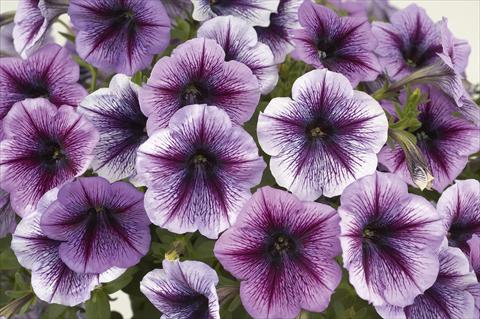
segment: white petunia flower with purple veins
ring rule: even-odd
[[[431,204],[424,198],[408,193],[407,184],[392,174],[376,172],[372,175],[364,177],[347,187],[341,196],[341,205],[338,210],[341,220],[341,242],[344,266],[349,272],[349,278],[358,295],[376,306],[387,304],[403,307],[413,303],[416,296],[424,293],[435,282],[439,268],[438,251],[445,234],[441,219]]]
[[[225,60],[228,61],[234,60],[242,63],[249,67],[250,69],[257,78],[260,88],[261,94],[267,94],[273,90],[278,80],[278,68],[274,61],[273,53],[267,45],[259,42],[258,43],[256,30],[240,18],[232,16],[220,16],[207,21],[197,30],[197,37],[206,38],[214,40],[221,46],[225,53]]]
[[[469,291],[475,299],[475,311],[474,318],[478,318],[480,315],[480,236],[476,235],[472,235],[471,239],[467,242],[469,246],[469,258],[471,269],[475,272],[477,279],[478,283],[469,287]]]
[[[424,156],[434,178],[433,183],[433,188],[440,192],[451,183],[460,174],[467,164],[469,156],[479,151],[480,147],[480,128],[465,119],[454,115],[453,110],[457,108],[451,100],[435,89],[431,88],[424,93],[428,94],[428,101],[418,107],[420,114],[418,118],[422,126],[413,132],[417,140],[417,145]],[[408,170],[408,164],[404,152],[397,143],[393,148],[387,144],[379,154],[379,162],[412,186],[415,185]]]
[[[44,233],[50,238],[61,242],[58,248],[59,257],[73,271],[83,273],[101,273],[113,267],[127,268],[137,264],[142,257],[147,253],[150,245],[150,222],[145,212],[143,203],[144,194],[128,183],[122,182],[111,183],[100,177],[81,177],[72,182],[64,184],[59,190],[56,198],[43,213],[41,217],[40,225]]]
[[[453,45],[450,58],[453,58],[454,68],[458,73],[463,73],[465,69],[470,51],[469,44],[465,41],[454,38],[448,30],[445,21],[439,24],[435,24],[426,13],[424,9],[412,4],[406,8],[395,13],[391,17],[391,23],[377,22],[373,22],[373,32],[378,41],[378,45],[375,51],[379,56],[379,59],[391,79],[398,80],[421,68],[431,64],[439,58],[438,55],[444,51],[443,47],[449,36]]]
[[[286,188],[303,200],[314,200],[323,195],[329,197],[340,195],[346,186],[359,178],[373,173],[377,166],[377,154],[387,140],[388,123],[384,112],[378,102],[365,93],[353,90],[351,84],[343,75],[323,69],[309,72],[296,80],[292,89],[292,98],[274,98],[259,116],[257,131],[259,142],[263,150],[271,156],[270,169],[278,185]]]
[[[153,305],[163,313],[161,319],[177,318],[188,319],[220,319],[219,308],[219,302],[216,290],[216,286],[219,280],[215,271],[208,265],[198,261],[185,261],[181,262],[177,260],[173,261],[164,260],[162,264],[163,269],[156,269],[146,274],[140,283],[140,289]]]
[[[43,45],[46,41],[50,28],[55,21],[56,18],[62,14],[67,12],[69,1],[67,0],[19,0],[14,20],[15,25],[13,31],[14,45],[17,52],[24,58],[30,55]]]
[[[16,103],[4,119],[3,123],[5,138],[0,144],[0,186],[6,191],[10,193],[11,204],[17,214],[23,217],[34,211],[38,201],[44,193],[84,173],[87,169],[93,157],[93,150],[98,140],[98,134],[93,125],[84,117],[79,114],[70,106],[64,105],[59,108],[42,98],[29,99]]]
[[[339,217],[334,209],[326,205],[313,202],[302,202],[293,195],[285,191],[265,187],[258,190],[243,208],[236,223],[219,237],[213,252],[225,269],[240,281],[240,296],[244,307],[253,318],[295,318],[303,308],[308,311],[321,312],[328,306],[331,296],[341,279],[341,270],[334,258],[340,253],[339,234]]]
[[[87,117],[99,132],[101,138],[95,149],[95,157],[91,165],[99,175],[105,177],[112,182],[129,177],[135,179],[136,172],[135,167],[136,153],[139,146],[147,139],[146,126],[147,118],[141,111],[138,99],[139,86],[130,81],[129,77],[122,74],[117,74],[112,79],[108,88],[101,88],[86,97],[79,105],[78,111]]]
[[[251,195],[250,189],[260,183],[265,164],[252,137],[242,127],[233,125],[227,114],[217,107],[202,105],[190,105],[179,110],[171,119],[168,127],[157,131],[139,148],[136,165],[139,179],[148,186],[145,198],[145,207],[150,220],[155,224],[176,233],[193,232],[197,230],[206,237],[217,238],[219,233],[231,226],[242,206]]]
[[[268,26],[270,22],[269,18],[272,13],[276,13],[279,5],[279,0],[237,0],[233,1],[229,0],[192,0],[194,8],[192,16],[196,21],[205,21],[218,16],[229,15],[236,16],[244,20],[252,26]]]
[[[35,98],[42,97],[47,99],[58,107],[62,105],[68,105],[76,107],[79,103],[87,94],[86,90],[77,82],[79,79],[79,65],[75,63],[66,49],[54,44],[50,44],[37,51],[26,60],[15,57],[0,58],[0,105],[0,121],[4,118],[14,104],[28,98]]]
[[[0,188],[0,238],[4,238],[9,234],[13,233],[16,227],[16,215],[11,205],[10,201],[9,194]]]
[[[295,47],[294,56],[317,68],[325,68],[345,75],[355,87],[361,81],[374,81],[381,72],[381,67],[374,52],[377,43],[372,33],[370,24],[366,18],[344,17],[339,16],[332,10],[324,6],[305,1],[300,7],[298,14],[301,28],[293,31],[293,40]]]
[[[457,180],[454,185],[447,188],[442,194],[437,203],[437,210],[443,220],[444,225],[448,240],[450,246],[460,248],[464,253],[469,254],[469,246],[468,241],[475,235],[480,236],[480,183],[476,180],[471,179],[467,180]]]
[[[40,299],[49,303],[56,303],[68,306],[74,306],[90,299],[90,294],[93,289],[101,283],[110,281],[115,279],[123,273],[125,269],[115,268],[111,268],[104,272],[100,273],[78,273],[69,268],[61,259],[59,255],[59,247],[63,242],[49,238],[45,233],[40,226],[40,219],[50,205],[54,202],[58,192],[58,188],[55,188],[44,195],[40,201],[36,211],[22,219],[15,231],[12,238],[11,246],[20,264],[24,267],[31,270],[31,285],[36,296]]]
[[[161,53],[168,46],[170,38],[170,20],[161,1],[123,0],[106,0],[102,1],[92,0],[71,0],[68,11],[73,25],[78,31],[76,37],[76,48],[81,58],[105,72],[115,72],[130,75],[149,66],[154,55]]]
[[[416,297],[413,303],[404,307],[397,307],[390,305],[384,305],[375,307],[377,311],[384,319],[423,319],[427,318],[444,319],[461,319],[474,318],[474,299],[472,295],[469,291],[470,286],[478,284],[474,272],[470,270],[470,266],[467,258],[459,249],[450,247],[445,244],[441,249],[439,253],[439,270],[437,278],[433,285],[422,294]]]
[[[270,24],[266,27],[257,26],[255,29],[258,35],[259,42],[264,43],[269,46],[273,53],[275,63],[279,64],[284,62],[287,55],[294,50],[294,46],[292,38],[292,31],[299,28],[298,17],[298,10],[303,1],[304,0],[280,0],[277,13],[272,13],[270,16]]]
[[[150,136],[157,129],[168,127],[170,119],[176,111],[187,105],[196,104],[203,104],[214,105],[225,110],[235,124],[242,124],[251,118],[260,99],[260,89],[257,79],[250,69],[242,63],[235,61],[225,61],[225,53],[220,45],[210,39],[199,38],[190,40],[178,46],[172,53],[171,57],[164,57],[156,63],[146,84],[140,91],[139,96],[141,109],[148,116],[147,129]]]

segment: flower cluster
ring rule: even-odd
[[[465,78],[471,46],[451,33],[446,17],[435,23],[422,8],[413,4],[400,10],[381,0],[19,0],[17,11],[2,15],[0,34],[0,242],[0,318],[110,318],[109,295],[121,290],[129,294],[135,318],[186,319],[190,318],[281,319],[319,316],[329,319],[361,317],[395,319],[474,319],[480,317],[480,91]]]

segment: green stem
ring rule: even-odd
[[[89,66],[89,70],[92,76],[90,88],[90,93],[94,92],[96,90],[97,86],[97,69],[94,67],[90,65]]]
[[[62,25],[66,30],[69,34],[70,33],[73,37],[75,33],[74,32],[72,28],[65,22],[60,19],[55,20]]]

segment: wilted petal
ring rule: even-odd
[[[58,108],[44,99],[29,99],[16,103],[4,119],[4,128],[5,138],[0,144],[0,183],[2,188],[10,193],[12,207],[20,216],[24,216],[32,212],[41,196],[46,192],[70,180],[86,171],[92,159],[92,152],[98,140],[98,133],[88,120],[74,111],[72,107],[65,105]]]
[[[448,20],[444,17],[438,24],[440,31],[441,38],[442,42],[443,53],[448,56],[449,56],[456,72],[460,74],[464,73],[468,64],[468,59],[471,52],[471,48],[467,41],[458,39],[456,39],[448,28]]]
[[[164,6],[167,13],[172,21],[173,21],[177,18],[179,18],[186,19],[191,13],[193,9],[192,1],[190,0],[161,0]]]
[[[139,179],[148,186],[145,201],[146,210],[153,223],[176,233],[192,232],[198,229],[204,235],[210,238],[216,238],[219,233],[233,224],[241,207],[250,196],[250,189],[259,183],[265,165],[251,136],[240,127],[233,126],[226,113],[216,107],[203,105],[190,105],[179,110],[172,118],[168,128],[159,130],[140,146],[137,158],[137,168]]]
[[[261,94],[268,94],[275,86],[278,80],[278,69],[274,62],[273,54],[268,46],[257,41],[257,35],[255,29],[241,19],[231,16],[225,17],[216,17],[204,23],[197,31],[197,36],[214,40],[222,47],[225,52],[225,61],[235,60],[242,63],[249,67],[250,69],[257,78],[260,88]]]
[[[17,53],[14,47],[13,41],[14,41],[12,33],[14,28],[14,24],[13,22],[8,24],[0,26],[0,57],[17,56]]]
[[[323,194],[329,197],[338,196],[348,184],[361,177],[373,173],[377,165],[376,154],[386,142],[388,124],[383,110],[378,103],[365,93],[353,90],[347,79],[341,75],[324,69],[309,72],[295,81],[292,91],[292,98],[274,98],[259,117],[257,132],[260,144],[265,152],[272,156],[270,166],[273,175],[279,185],[285,187],[303,200],[314,200]]]
[[[257,191],[243,208],[236,223],[219,238],[213,250],[225,269],[241,281],[240,294],[244,307],[253,318],[295,318],[303,308],[308,311],[321,312],[327,307],[333,290],[338,286],[341,276],[340,268],[333,259],[340,251],[338,239],[338,215],[331,207],[317,203],[301,202],[294,196],[284,191],[264,187]]]
[[[14,231],[16,226],[16,215],[10,203],[9,194],[0,188],[0,239],[6,236]]]
[[[391,174],[377,172],[373,175],[366,176],[347,187],[341,196],[341,205],[338,211],[341,218],[341,242],[343,253],[344,266],[349,272],[350,281],[360,297],[376,305],[388,304],[403,306],[411,304],[416,296],[423,293],[435,282],[438,269],[438,249],[445,234],[440,217],[430,203],[422,197],[409,194],[405,183]]]
[[[88,273],[98,273],[103,272],[113,267],[127,268],[136,264],[148,251],[150,244],[150,238],[149,221],[143,206],[143,194],[137,190],[131,185],[124,182],[116,182],[112,184],[100,177],[86,177],[63,185],[58,192],[58,197],[43,214],[41,220],[41,228],[48,237],[62,242],[58,247],[60,258],[69,268],[77,272]]]
[[[163,260],[163,269],[156,269],[146,274],[140,283],[140,288],[150,301],[156,307],[164,314],[165,318],[197,318],[220,319],[218,298],[215,286],[218,284],[218,277],[215,271],[207,265],[201,262],[195,261],[183,261],[185,262]]]
[[[86,115],[100,133],[100,139],[95,150],[95,158],[92,165],[96,172],[112,181],[120,180],[129,177],[134,177],[136,174],[135,167],[136,153],[139,146],[147,139],[146,128],[146,123],[147,119],[141,111],[138,99],[138,93],[139,87],[135,84],[131,82],[129,77],[121,74],[117,74],[111,79],[109,88],[102,88],[94,92],[85,98],[81,103],[78,111]]]

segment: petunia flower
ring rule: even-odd
[[[308,311],[321,312],[328,306],[331,295],[341,280],[341,270],[333,258],[340,254],[338,216],[334,209],[326,205],[312,202],[302,202],[294,196],[284,191],[265,187],[258,190],[243,208],[236,223],[219,237],[213,252],[225,269],[240,281],[240,295],[243,306],[253,318],[295,318],[303,308]]]
[[[19,0],[14,20],[15,25],[13,31],[14,45],[17,52],[24,58],[30,55],[43,45],[48,37],[49,30],[56,18],[62,14],[67,12],[69,0]]]
[[[268,26],[270,22],[269,18],[271,13],[276,13],[279,5],[279,0],[237,0],[233,1],[227,0],[192,0],[194,8],[193,14],[192,15],[194,20],[203,21],[213,18],[217,16],[228,15],[236,16],[244,20],[253,26]]]
[[[416,136],[418,146],[425,158],[434,178],[433,183],[433,188],[440,192],[454,180],[464,169],[468,161],[468,156],[480,150],[480,129],[470,122],[460,117],[454,115],[452,110],[456,108],[453,102],[435,89],[431,88],[425,92],[429,100],[423,104],[419,105],[420,114],[418,118],[422,126],[412,133]],[[379,160],[391,172],[396,174],[406,182],[414,186],[414,184],[408,171],[406,157],[399,145],[393,147],[386,145],[379,154]]]
[[[242,63],[235,61],[225,62],[225,52],[214,40],[201,38],[190,40],[178,46],[172,53],[171,57],[164,57],[157,62],[147,83],[140,91],[139,96],[141,109],[148,116],[147,129],[150,136],[157,129],[166,127],[174,113],[184,106],[194,104],[204,104],[213,105],[225,110],[235,124],[242,124],[251,118],[260,99],[260,91],[257,79],[249,68]]]
[[[258,140],[263,150],[271,156],[270,169],[277,183],[291,191],[302,200],[314,200],[323,195],[329,197],[340,195],[345,187],[360,177],[371,174],[375,171],[377,164],[377,154],[387,140],[388,123],[384,112],[381,107],[375,100],[365,93],[353,90],[349,82],[343,75],[323,69],[311,71],[296,80],[292,89],[292,98],[274,98],[267,106],[264,112],[260,113],[257,129]]]
[[[110,183],[101,177],[84,177],[65,184],[61,187],[55,200],[42,215],[40,225],[45,234],[50,238],[61,242],[58,248],[59,257],[73,271],[84,273],[101,273],[113,267],[127,268],[136,264],[148,251],[150,244],[150,224],[143,205],[143,194],[130,184],[123,182]]]
[[[294,50],[294,46],[292,38],[292,31],[299,28],[298,17],[298,10],[303,1],[304,0],[280,0],[277,13],[272,13],[270,16],[270,24],[266,27],[255,26],[257,33],[259,42],[267,44],[273,52],[274,58],[274,62],[277,64],[283,63],[287,55]]]
[[[422,197],[408,193],[407,185],[393,174],[376,172],[375,174],[364,177],[348,186],[341,196],[341,205],[338,210],[341,220],[341,242],[344,266],[349,272],[349,278],[359,297],[367,300],[374,305],[390,304],[402,307],[413,303],[415,298],[435,283],[438,271],[438,251],[445,234],[440,217],[430,203]]]
[[[176,233],[193,232],[197,230],[202,234],[210,238],[217,238],[218,234],[234,223],[237,215],[242,206],[251,195],[250,189],[260,182],[265,165],[263,159],[259,156],[257,147],[252,137],[239,126],[234,126],[225,112],[213,106],[199,105],[190,105],[179,110],[171,119],[168,127],[157,131],[139,148],[136,165],[139,179],[148,186],[145,198],[145,207],[150,220],[155,224]]]
[[[293,31],[293,38],[296,48],[293,54],[301,60],[318,68],[326,68],[335,72],[341,73],[349,79],[354,87],[361,81],[374,81],[381,71],[381,67],[373,51],[377,44],[370,27],[369,21],[365,18],[340,17],[332,10],[324,6],[305,1],[300,7],[298,14],[302,28]]]
[[[475,275],[470,269],[468,261],[465,255],[457,248],[448,247],[444,246],[439,253],[439,269],[438,276],[434,284],[422,294],[416,297],[413,303],[403,308],[389,305],[384,305],[376,308],[379,313],[383,318],[390,319],[422,319],[426,318],[459,319],[474,318],[474,298],[468,290],[471,285],[478,284]]]
[[[457,180],[454,185],[447,188],[442,194],[437,203],[437,211],[443,219],[445,229],[450,246],[457,247],[469,255],[469,245],[467,242],[475,235],[480,236],[480,183],[476,180],[470,179],[468,180]]]
[[[478,282],[480,282],[480,237],[476,235],[472,235],[472,239],[468,240],[469,250],[469,257],[471,269],[475,272]],[[469,291],[475,299],[475,311],[474,318],[479,317],[480,313],[480,283],[475,284],[477,285],[472,285],[469,287]]]
[[[257,35],[255,29],[239,18],[233,16],[217,17],[205,22],[197,31],[197,36],[214,40],[220,45],[225,52],[225,60],[228,61],[234,60],[242,63],[249,67],[250,69],[257,78],[260,88],[261,94],[268,94],[276,86],[278,79],[278,70],[274,60],[273,53],[267,45],[257,41]]]
[[[130,81],[130,78],[122,74],[117,74],[112,79],[108,88],[101,88],[86,97],[80,104],[78,111],[86,116],[93,124],[100,133],[100,139],[95,150],[95,158],[92,165],[96,172],[112,181],[120,180],[129,177],[134,177],[136,174],[135,168],[136,152],[139,146],[147,139],[146,128],[147,119],[140,109],[138,98],[138,93],[139,87]]]
[[[178,260],[172,261],[164,260],[162,264],[164,269],[156,269],[146,274],[140,283],[140,289],[153,305],[163,313],[161,319],[174,318],[196,319],[197,318],[220,319],[218,298],[215,286],[218,284],[218,277],[215,271],[206,264],[196,261],[187,261],[179,262]]]
[[[454,38],[448,30],[445,21],[437,25],[429,18],[424,9],[412,4],[406,8],[397,12],[391,16],[391,23],[378,22],[374,22],[372,30],[375,36],[378,40],[378,45],[375,51],[379,56],[380,61],[391,78],[395,80],[400,79],[421,68],[433,63],[438,58],[438,54],[444,52],[445,41],[453,41],[453,49],[456,53],[450,52],[450,57],[454,57],[455,68],[460,74],[464,71],[470,50],[467,42]]]
[[[26,60],[14,57],[4,58],[0,58],[0,105],[0,121],[4,118],[10,109],[14,104],[27,98],[36,98],[41,97],[46,98],[52,103],[59,107],[62,105],[69,105],[75,107],[87,94],[86,90],[77,82],[79,78],[79,66],[71,58],[67,50],[57,45],[50,44],[37,51]]]
[[[16,216],[14,211],[10,203],[9,194],[2,189],[0,189],[0,238],[6,237],[6,236],[14,231],[16,227]]]
[[[390,5],[389,0],[329,0],[330,3],[336,8],[347,13],[351,16],[359,17],[363,17],[367,18],[371,20],[388,21],[391,15],[395,13],[398,10],[396,8]]]
[[[0,186],[6,191],[10,193],[11,204],[17,214],[23,217],[32,212],[41,196],[46,192],[84,173],[87,169],[93,157],[92,152],[98,140],[98,133],[88,120],[74,111],[72,107],[64,105],[58,108],[45,99],[39,98],[37,99],[29,99],[16,103],[4,119],[3,126],[6,137],[0,144]]]
[[[62,243],[47,237],[45,233],[40,226],[40,220],[42,215],[50,205],[54,202],[58,192],[58,187],[45,194],[39,202],[37,210],[24,218],[18,225],[13,235],[11,246],[20,264],[24,267],[31,270],[31,285],[36,296],[40,299],[49,303],[56,303],[68,306],[73,306],[90,299],[90,293],[95,287],[101,283],[113,280],[123,273],[125,269],[112,268],[102,273],[77,273],[70,269],[61,259],[59,255],[59,247]]]
[[[161,0],[162,3],[166,11],[172,22],[173,23],[174,23],[175,19],[178,18],[186,19],[191,13],[193,9],[192,1],[190,0]]]
[[[76,38],[76,48],[81,58],[105,72],[115,72],[130,75],[149,66],[154,55],[161,53],[169,45],[170,20],[161,1],[123,0],[107,0],[103,1],[89,0],[71,0],[68,12],[73,25],[78,31]]]

